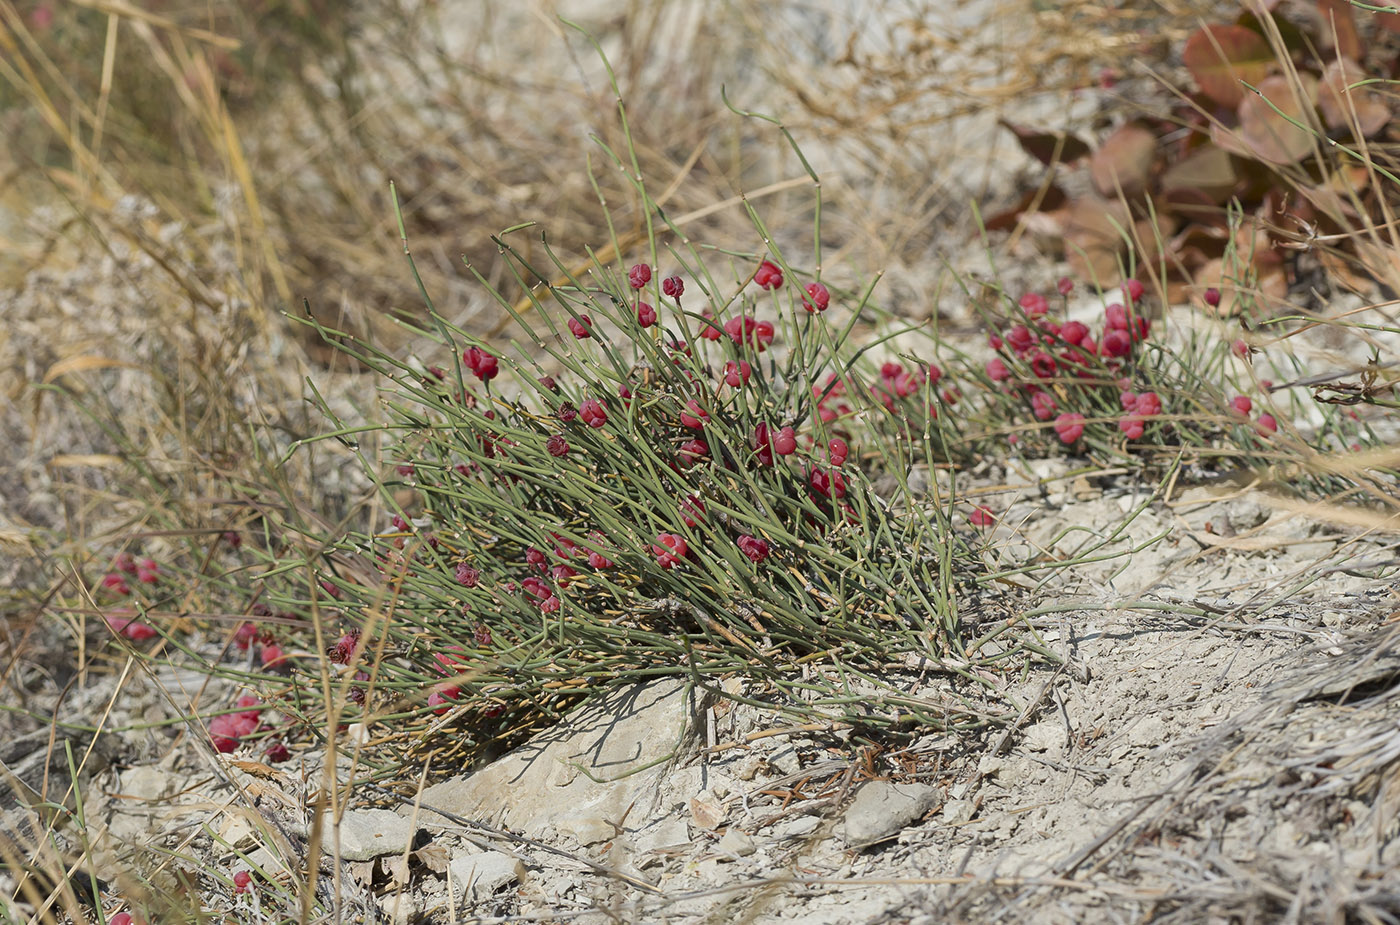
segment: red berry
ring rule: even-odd
[[[1122,284],[1121,289],[1129,303],[1135,303],[1141,299],[1145,291],[1145,288],[1142,282],[1134,278],[1126,279]]]
[[[784,279],[782,271],[779,267],[770,261],[764,260],[754,275],[754,282],[762,288],[771,290],[779,288],[783,285]]]
[[[1054,427],[1061,441],[1066,445],[1073,444],[1083,435],[1085,418],[1081,413],[1062,413],[1056,419]]]
[[[458,583],[469,588],[473,588],[478,585],[480,577],[480,571],[463,562],[456,565],[455,572],[455,578]]]
[[[934,364],[929,364],[926,371],[926,378],[928,383],[932,386],[937,384],[943,376],[943,372],[940,367]]]
[[[1154,392],[1145,392],[1138,395],[1136,401],[1134,409],[1138,415],[1149,416],[1160,414],[1163,406],[1159,395]]]
[[[814,491],[825,497],[840,499],[846,494],[846,481],[840,472],[833,470],[826,470],[814,466],[809,473],[809,484]]]
[[[130,616],[107,616],[105,620],[113,632],[133,641],[144,641],[155,637],[159,634],[156,629],[145,623],[141,622]]]
[[[1113,357],[1123,357],[1131,354],[1131,339],[1125,330],[1113,328],[1105,332],[1102,342],[1102,350],[1105,355]]]
[[[1031,348],[1035,341],[1035,337],[1026,325],[1019,324],[1012,327],[1007,333],[1006,342],[1010,344],[1018,353],[1023,352]]]
[[[1041,421],[1046,421],[1053,417],[1057,407],[1054,399],[1048,392],[1037,392],[1031,396],[1031,403],[1034,417]]]
[[[652,277],[652,272],[650,266],[644,263],[635,265],[629,270],[628,277],[630,286],[635,290],[639,290],[645,287]]]
[[[1057,282],[1057,291],[1063,296],[1068,296],[1074,287],[1074,281],[1066,276],[1060,278]]]
[[[604,569],[609,568],[615,563],[597,551],[590,551],[587,558],[589,566],[596,569]]]
[[[796,439],[794,430],[791,426],[781,428],[777,433],[773,439],[773,449],[780,455],[787,456],[795,452],[796,448]]]
[[[727,361],[724,370],[723,381],[730,386],[737,388],[746,384],[751,377],[752,369],[751,365],[745,361]]]
[[[694,430],[701,430],[709,420],[709,414],[696,400],[692,399],[686,403],[686,410],[680,413],[680,423],[687,428]]]
[[[105,575],[101,583],[102,588],[112,591],[118,595],[125,596],[130,594],[130,589],[121,575],[117,573],[110,573]]]
[[[657,315],[653,306],[648,303],[643,302],[639,302],[637,308],[637,317],[639,326],[643,328],[648,328],[656,324],[657,319]]]
[[[1275,417],[1269,413],[1260,414],[1258,421],[1257,428],[1260,433],[1274,433],[1278,430],[1278,425]]]
[[[1203,297],[1204,301],[1208,306],[1213,308],[1218,307],[1221,301],[1221,294],[1218,288],[1210,287],[1205,290]]]
[[[1105,320],[1107,329],[1127,331],[1129,326],[1127,309],[1119,303],[1114,303],[1107,306],[1105,310]]]
[[[706,508],[702,501],[695,495],[690,495],[681,501],[679,508],[680,516],[687,526],[693,529],[702,522],[706,513]]]
[[[452,708],[452,703],[460,694],[460,688],[452,685],[446,685],[432,691],[427,698],[428,706],[438,715],[446,714]]]
[[[463,360],[476,377],[483,381],[488,381],[496,376],[499,371],[497,358],[483,349],[473,346],[463,353]]]
[[[1143,435],[1144,429],[1144,423],[1141,416],[1137,415],[1128,415],[1119,420],[1118,425],[1120,430],[1126,435],[1128,439],[1138,439]]]
[[[748,535],[742,535],[737,539],[737,544],[742,553],[757,564],[767,559],[770,553],[770,546],[765,540]]]
[[[1036,319],[1044,315],[1050,310],[1048,300],[1042,295],[1038,293],[1026,293],[1019,300],[1019,306],[1028,318]]]
[[[246,652],[259,635],[256,624],[250,621],[244,621],[237,627],[232,641],[235,647]]]
[[[827,287],[821,283],[813,282],[806,287],[807,296],[803,298],[803,305],[808,313],[823,312],[828,308],[830,300],[830,293]]]
[[[228,544],[231,548],[238,549],[242,544],[242,535],[235,531],[226,531],[221,534],[222,540]]]
[[[563,402],[560,406],[557,412],[557,417],[561,422],[566,424],[572,422],[578,415],[578,411],[572,403],[568,402]]]
[[[332,661],[339,664],[348,665],[354,655],[360,640],[360,632],[353,630],[344,634],[331,648],[329,655]]]
[[[709,446],[703,439],[693,439],[687,441],[680,446],[679,453],[681,464],[687,468],[697,464],[701,460],[709,455]]]
[[[1062,326],[1059,333],[1060,338],[1071,345],[1080,345],[1089,332],[1088,327],[1081,322],[1077,321],[1069,321]]]
[[[115,556],[111,567],[114,571],[135,574],[138,569],[136,561],[130,553],[123,552]]]
[[[605,409],[599,402],[593,399],[588,399],[583,402],[579,408],[579,415],[585,423],[594,428],[600,428],[607,423],[607,415]]]
[[[107,919],[108,925],[133,925],[133,919],[130,913],[124,911],[114,914]]]
[[[585,314],[575,318],[570,318],[567,323],[570,330],[577,339],[586,339],[591,337],[591,330],[592,324],[591,317]]]
[[[702,314],[703,322],[699,332],[699,336],[704,339],[712,341],[717,341],[725,329],[716,324],[714,314],[706,309]]]
[[[769,425],[765,423],[759,423],[755,428],[753,444],[759,463],[765,466],[771,466],[773,462],[773,444]]]
[[[977,506],[969,517],[969,521],[976,526],[990,526],[995,524],[996,519],[990,509],[984,506]]]
[[[831,464],[838,468],[842,466],[848,457],[849,451],[849,447],[845,440],[838,438],[832,438],[828,444],[828,457]]]
[[[562,605],[560,599],[556,596],[552,594],[539,601],[539,608],[541,613],[549,614],[558,612]]]
[[[259,653],[259,657],[263,667],[271,669],[288,667],[290,663],[290,657],[285,654],[283,649],[275,643],[269,643],[262,646]]]
[[[566,440],[562,434],[554,434],[547,438],[545,445],[546,450],[552,457],[561,458],[568,454],[570,447]]]
[[[986,370],[989,377],[994,381],[1003,381],[1008,379],[1012,376],[1010,371],[1001,358],[997,357],[988,361],[986,365]]]
[[[243,893],[247,892],[251,889],[252,877],[249,871],[241,870],[234,874],[233,881],[236,893]]]
[[[270,762],[275,763],[280,763],[289,760],[291,756],[290,748],[284,743],[279,741],[270,744],[265,750],[265,755]]]
[[[689,552],[685,539],[677,534],[662,533],[657,535],[656,542],[652,546],[652,550],[656,557],[659,565],[665,569],[670,569],[684,558]]]
[[[1231,349],[1232,353],[1240,358],[1247,358],[1251,355],[1252,351],[1247,342],[1242,339],[1236,339],[1232,344]]]
[[[678,300],[684,292],[684,283],[680,276],[671,276],[663,280],[662,285],[662,291],[664,295]]]
[[[759,321],[750,316],[741,316],[726,322],[724,328],[736,345],[746,346],[763,353],[774,339],[775,330],[771,322]]]
[[[1057,364],[1053,356],[1046,351],[1042,350],[1036,352],[1031,359],[1032,372],[1036,377],[1044,379],[1052,378],[1056,375]]]
[[[1240,395],[1231,399],[1230,403],[1231,409],[1241,415],[1247,416],[1251,413],[1253,405],[1252,401],[1249,397]]]

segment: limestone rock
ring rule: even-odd
[[[895,835],[906,826],[926,813],[936,804],[940,797],[939,788],[930,785],[893,783],[888,781],[872,781],[862,786],[844,816],[844,826],[847,843],[853,846],[869,844]]]

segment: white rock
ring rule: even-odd
[[[404,853],[412,842],[413,830],[407,819],[392,810],[384,809],[347,810],[342,819],[338,831],[340,858],[349,861],[368,861],[381,856]],[[328,844],[325,851],[330,852],[331,848]]]
[[[454,887],[472,899],[479,900],[493,895],[498,889],[521,878],[522,872],[520,861],[501,852],[487,851],[477,854],[458,856],[449,863],[449,871]]]
[[[753,838],[738,828],[731,826],[716,844],[716,850],[722,854],[731,856],[744,857],[751,855],[757,850]]]
[[[120,774],[119,792],[125,797],[146,801],[156,801],[168,796],[178,779],[167,770],[149,765],[144,765],[131,768]]]
[[[929,811],[940,798],[940,790],[935,786],[920,784],[898,784],[887,781],[871,781],[862,786],[844,816],[844,830],[847,843],[853,846],[869,844],[892,836]]]
[[[1057,755],[1063,752],[1068,743],[1068,733],[1063,724],[1055,722],[1044,722],[1031,725],[1025,729],[1023,740],[1025,748],[1033,752],[1049,752]]]
[[[773,827],[773,833],[777,838],[784,839],[800,838],[811,834],[822,824],[819,817],[811,815],[804,815],[782,821]]]
[[[962,799],[958,800],[951,800],[944,804],[941,814],[941,818],[944,823],[951,824],[964,823],[972,819],[975,812],[976,805],[973,800]]]
[[[441,782],[423,791],[421,804],[504,827],[536,839],[549,827],[586,845],[618,835],[611,823],[626,821],[631,830],[645,824],[654,814],[662,780],[670,771],[667,761],[691,726],[693,704],[681,681],[666,680],[626,688],[570,714],[564,721],[474,774]],[[434,814],[424,809],[419,818],[431,821]],[[406,816],[412,809],[399,810]]]

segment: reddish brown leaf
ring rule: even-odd
[[[1138,123],[1127,123],[1110,134],[1094,154],[1090,166],[1091,177],[1095,188],[1100,195],[1111,198],[1120,194],[1133,198],[1146,189],[1157,150],[1157,137],[1151,130]]]
[[[1364,137],[1374,135],[1390,121],[1391,112],[1383,96],[1372,89],[1355,85],[1365,80],[1366,76],[1359,64],[1349,58],[1330,63],[1323,74],[1318,102],[1328,129],[1339,130],[1351,126],[1354,116]]]
[[[1161,178],[1161,187],[1170,193],[1189,190],[1198,192],[1211,202],[1220,203],[1229,199],[1239,181],[1239,177],[1229,153],[1216,145],[1207,143],[1198,148],[1185,158],[1167,168]]]
[[[1238,25],[1211,25],[1198,30],[1189,37],[1183,50],[1183,60],[1203,93],[1222,106],[1233,108],[1239,105],[1246,93],[1240,81],[1256,84],[1267,76],[1275,58],[1264,37],[1252,30]]]
[[[1053,211],[1062,207],[1066,201],[1066,196],[1058,186],[1052,184],[1042,195],[1041,190],[1036,189],[1026,192],[1015,206],[986,218],[983,223],[987,231],[1012,231],[1025,217],[1028,210],[1035,205],[1038,211]]]
[[[1336,41],[1334,47],[1343,57],[1358,60],[1363,57],[1364,51],[1356,23],[1354,9],[1348,0],[1318,0],[1317,6],[1323,25],[1323,32],[1326,39],[1331,40],[1335,36]]]
[[[1318,97],[1318,82],[1311,74],[1301,73],[1298,78],[1302,87],[1295,87],[1282,75],[1267,77],[1258,84],[1258,93],[1249,93],[1239,106],[1240,136],[1247,148],[1259,159],[1272,164],[1283,165],[1296,163],[1314,151],[1315,133],[1310,129],[1312,104]],[[1299,100],[1299,89],[1304,98]]]
[[[1000,124],[1012,132],[1025,152],[1047,166],[1057,163],[1069,163],[1088,155],[1090,151],[1088,145],[1078,138],[1063,132],[1040,131],[1016,125],[1001,119]]]

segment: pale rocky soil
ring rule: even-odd
[[[1011,694],[1026,709],[1017,725],[970,742],[931,734],[907,746],[867,754],[840,730],[787,730],[780,718],[665,683],[615,696],[480,771],[434,782],[409,806],[361,789],[326,835],[323,888],[365,920],[403,921],[754,922],[1386,921],[1400,919],[1400,852],[1397,848],[1397,593],[1393,542],[1277,509],[1273,498],[1228,484],[1183,483],[1170,502],[1151,501],[1096,563],[1048,578],[1020,599],[1045,643],[1067,658],[1064,670],[1033,669]],[[285,914],[269,891],[238,897],[217,877],[258,862],[271,871],[306,852],[321,758],[312,751],[267,771],[249,753],[215,758],[172,718],[233,695],[224,684],[169,671],[123,677],[74,673],[75,637],[55,631],[62,659],[27,664],[8,681],[27,708],[107,721],[80,781],[100,870],[141,869],[162,885],[179,869],[196,869],[205,907],[256,923]],[[157,333],[141,308],[169,295],[147,257],[122,248],[69,269],[40,269],[5,297],[0,345],[1,438],[17,451],[0,465],[0,580],[14,586],[53,579],[27,555],[53,533],[87,528],[88,504],[114,484],[96,465],[75,495],[54,458],[106,452],[106,446],[55,401],[24,390],[68,357],[113,353],[132,365],[102,371],[104,388],[133,405],[163,402],[141,369],[159,368],[175,339],[216,340],[221,325],[241,341],[210,370],[237,390],[236,404],[295,438],[311,429],[288,345],[247,327],[237,305]],[[985,466],[970,488],[1008,487],[991,496],[1002,517],[993,537],[1012,561],[1034,548],[1070,552],[1111,534],[1148,496],[1135,478],[1068,478],[1065,464],[1011,460]],[[6,764],[42,778],[48,731],[6,713]],[[320,489],[341,504],[367,487],[349,460],[327,458]],[[887,283],[912,301],[929,293],[928,274],[902,263]],[[930,236],[928,251],[971,266],[977,250]],[[834,155],[821,167],[855,185],[860,171]],[[1008,269],[1043,286],[1054,269],[1029,264]],[[977,185],[1005,190],[1017,164],[1008,154],[1001,174]],[[336,379],[349,414],[355,383]],[[973,175],[950,159],[948,182]],[[347,758],[336,773],[342,784],[356,776]]]
[[[559,916],[582,922],[854,922],[1232,920],[1237,916],[1314,921],[1341,906],[1393,914],[1400,884],[1394,806],[1396,623],[1400,602],[1393,579],[1374,574],[1394,557],[1388,545],[1272,510],[1262,495],[1219,496],[1198,487],[1172,505],[1149,505],[1110,552],[1167,534],[1138,555],[1113,558],[1051,582],[1026,604],[1065,608],[1033,619],[1045,642],[1068,659],[1063,671],[1033,670],[1012,694],[1026,708],[1015,728],[970,742],[933,734],[868,758],[839,731],[791,730],[780,719],[666,682],[617,694],[474,774],[451,776],[402,805],[371,788],[360,790],[336,828],[328,823],[326,867],[339,873],[346,904],[385,920],[472,921]],[[315,751],[270,772],[239,753],[217,761],[160,730],[118,734],[112,768],[94,777],[86,795],[88,824],[106,832],[105,847],[144,867],[162,847],[226,872],[252,862],[276,871],[289,852],[303,852],[311,821],[307,801],[319,778]],[[1026,501],[1022,538],[1048,537],[1071,523],[1105,535],[1139,502],[1130,488],[1063,484],[1047,473],[1042,500]],[[110,720],[117,727],[170,710],[170,694],[198,678],[129,683]]]

